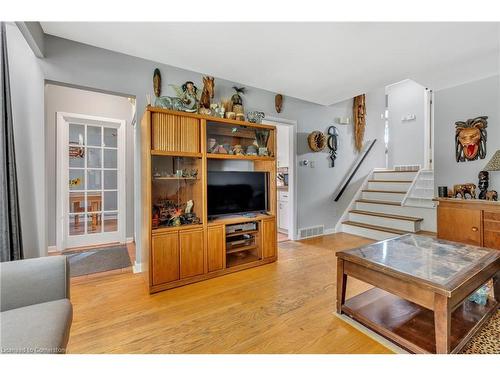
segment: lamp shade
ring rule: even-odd
[[[486,166],[483,170],[486,171],[500,171],[500,150],[497,150]]]

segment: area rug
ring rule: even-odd
[[[497,310],[495,313],[485,325],[469,342],[462,350],[460,354],[500,354],[500,310]]]
[[[65,253],[68,258],[70,266],[70,275],[71,277],[91,274],[130,267],[131,263],[127,248],[125,245],[115,246],[95,249],[84,251],[77,251]]]

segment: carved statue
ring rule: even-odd
[[[493,190],[489,191],[487,191],[485,195],[485,199],[487,200],[496,201],[498,200],[498,195],[497,191]]]
[[[487,127],[487,116],[480,116],[473,119],[469,119],[466,121],[459,121],[455,123],[456,131],[455,137],[456,155],[456,161],[460,162],[476,160],[479,158],[484,159],[486,155]]]
[[[365,94],[361,94],[363,95],[356,96],[353,101],[353,109],[354,125],[355,147],[358,152],[361,152],[363,146],[363,142],[366,123],[366,115],[365,98]]]
[[[486,195],[489,184],[489,173],[486,171],[480,171],[478,175],[479,182],[478,183],[479,192],[478,199],[482,199],[482,200],[486,199]]]
[[[275,108],[277,113],[281,113],[282,108],[283,98],[282,94],[277,94],[275,97]]]
[[[201,94],[200,103],[199,113],[204,114],[211,114],[210,103],[214,97],[215,89],[214,77],[204,76],[203,81],[204,86]]]
[[[466,183],[468,184],[460,184],[454,185],[453,191],[454,191],[453,197],[458,198],[459,196],[463,199],[467,199],[466,195],[468,194],[472,200],[476,198],[475,188],[476,190],[476,185],[471,183]]]
[[[156,98],[155,102],[155,106],[170,109],[187,112],[196,112],[198,109],[199,96],[199,92],[197,88],[192,81],[186,81],[181,87],[174,85],[170,84],[169,86],[175,90],[177,97],[163,96]]]
[[[154,71],[153,78],[153,85],[154,93],[156,97],[160,97],[161,93],[161,74],[159,69],[157,67]]]

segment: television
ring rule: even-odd
[[[268,182],[268,172],[220,171],[208,171],[207,198],[208,216],[212,217],[230,214],[237,214],[268,211],[268,194],[267,190]]]

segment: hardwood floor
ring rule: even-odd
[[[279,262],[151,295],[148,294],[144,277],[140,274],[124,273],[95,278],[72,281],[71,297],[74,309],[74,318],[68,348],[69,353],[391,353],[388,349],[352,327],[334,315],[336,287],[336,251],[352,248],[373,242],[368,239],[340,233],[296,242],[290,241],[279,243]],[[347,293],[348,298],[370,287],[350,278]]]

